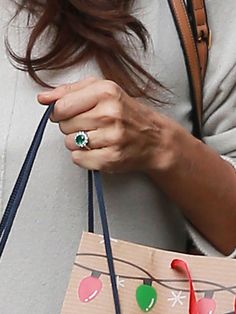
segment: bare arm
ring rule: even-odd
[[[235,170],[229,163],[225,161],[209,147],[196,139],[191,134],[187,135],[184,131],[179,134],[179,142],[181,142],[181,152],[177,147],[170,163],[161,170],[157,168],[149,172],[149,174],[163,192],[172,200],[179,205],[186,217],[200,233],[212,243],[218,250],[227,255],[231,253],[236,247],[236,174]],[[176,138],[172,145],[176,145],[176,140],[178,136]]]

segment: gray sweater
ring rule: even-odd
[[[29,185],[18,214],[0,268],[0,313],[9,314],[59,314],[72,265],[82,230],[86,230],[86,211],[87,205],[86,172],[72,164],[69,152],[64,148],[63,138],[56,125],[49,124]],[[103,179],[111,233],[112,237],[170,250],[184,251],[188,230],[199,247],[207,255],[221,255],[212,246],[191,227],[187,225],[180,210],[161,194],[149,178],[140,173],[120,175],[104,175]],[[204,140],[230,163],[236,166],[236,41],[235,37],[236,21],[236,0],[207,0],[209,20],[213,35],[213,45],[211,49],[205,86],[203,128]],[[14,69],[7,58],[4,46],[4,35],[7,23],[12,15],[13,9],[8,0],[0,0],[0,69],[1,73],[0,100],[0,213],[5,205],[37,124],[44,110],[36,101],[36,95],[42,88],[32,81],[26,74]],[[163,95],[172,105],[167,105],[160,109],[157,105],[153,110],[160,110],[180,123],[191,132],[192,124],[189,115],[191,108],[187,76],[182,51],[169,8],[166,0],[140,0],[136,2],[135,13],[143,22],[150,33],[152,41],[147,55],[143,56],[139,48],[134,51],[142,64],[167,87],[174,93]],[[42,77],[53,85],[76,81],[91,75],[102,75],[95,63],[91,62],[83,67],[76,67],[52,73],[42,72]],[[11,43],[17,51],[23,51],[28,33],[26,25],[27,16],[23,12],[19,19],[13,23],[9,30]],[[97,216],[97,231],[100,231],[99,221]],[[40,45],[37,52],[44,47]]]

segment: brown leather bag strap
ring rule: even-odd
[[[205,0],[187,0],[188,6],[192,20],[192,28],[194,33],[196,45],[197,45],[198,53],[201,67],[201,71],[203,82],[205,75],[207,66],[208,56],[208,51],[211,45],[211,32],[208,25],[207,15],[206,11]]]
[[[200,24],[204,21],[198,17],[202,17],[202,13],[198,14],[198,11],[200,2],[204,4],[202,0],[196,1],[192,0],[192,8],[195,8],[194,15],[194,23],[199,23],[199,34],[196,28],[196,36],[191,26],[191,22],[187,12],[187,9],[184,0],[168,0],[169,4],[176,26],[179,36],[182,48],[184,53],[190,87],[191,98],[193,107],[192,106],[194,127],[193,132],[195,136],[201,138],[202,111],[203,103],[203,84],[204,78],[207,62],[208,51],[208,47],[205,43],[209,41],[207,37],[200,32]],[[196,37],[201,33],[202,37]],[[205,5],[204,8],[205,15],[206,17]],[[208,32],[208,37],[210,32]],[[207,22],[207,19],[204,20]]]

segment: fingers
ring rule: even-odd
[[[65,142],[67,148],[72,151],[72,159],[75,164],[88,169],[101,170],[112,169],[113,172],[120,160],[120,154],[124,138],[123,135],[123,112],[123,103],[126,95],[118,85],[112,81],[106,80],[99,80],[95,78],[88,78],[88,79],[75,83],[61,86],[51,91],[38,95],[38,100],[43,104],[47,104],[55,102],[54,110],[51,116],[51,120],[55,122],[59,122],[60,129],[66,135]],[[89,151],[81,149],[75,144],[75,137],[77,131],[87,131],[89,138]]]
[[[119,111],[120,104],[116,101],[110,99],[106,99],[100,103],[95,107],[89,111],[76,115],[69,119],[60,121],[59,123],[60,129],[63,133],[67,135],[79,131],[88,131],[110,126],[117,127],[118,121],[119,123],[121,119],[121,115]]]
[[[96,150],[92,150],[88,151],[84,150],[83,151],[79,150],[73,151],[72,154],[72,159],[73,163],[83,168],[90,170],[101,170],[102,161],[104,158],[104,156],[105,154],[103,149],[99,150],[100,149]]]
[[[59,123],[60,130],[66,135],[80,131],[94,130],[100,127],[101,123],[99,119],[96,115],[96,113],[91,110],[91,111],[83,113],[79,115],[75,116],[70,119],[61,121]]]
[[[102,149],[86,150],[76,150],[72,152],[72,159],[75,164],[83,168],[91,170],[98,170],[108,172],[112,169],[112,171],[116,171],[116,164],[119,160],[120,157],[119,154],[114,151],[109,147],[107,147]]]
[[[82,113],[90,110],[94,108],[99,102],[109,98],[114,100],[120,99],[122,92],[121,88],[115,83],[111,81],[101,80],[88,85],[85,87],[65,95],[56,102],[55,108],[52,117],[53,120],[56,121],[66,120],[71,118]]]
[[[93,83],[97,81],[97,78],[93,77],[88,77],[90,78],[87,78],[78,82],[67,84],[65,84],[54,89],[38,94],[38,101],[42,104],[48,104],[61,98],[67,94],[75,91],[80,90]]]
[[[89,148],[94,149],[98,149],[106,147],[114,146],[114,145],[118,146],[122,146],[124,140],[122,136],[118,133],[119,131],[114,128],[102,128],[104,129],[99,129],[87,132],[89,139],[89,145],[88,143]],[[75,138],[77,133],[72,133],[74,134],[70,134],[65,137],[65,144],[68,149],[72,151],[78,150],[80,149],[75,143]]]

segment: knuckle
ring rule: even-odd
[[[67,93],[71,93],[72,91],[72,84],[68,83],[69,84],[65,84],[61,86],[62,91],[67,94]]]
[[[62,97],[66,94],[71,92],[72,88],[72,84],[67,83],[69,84],[65,84],[58,86],[55,90],[55,92],[58,96],[58,98]]]
[[[72,160],[72,161],[75,165],[79,165],[80,163],[79,152],[78,151],[72,152],[71,156]]]
[[[98,81],[98,78],[94,76],[89,76],[87,79],[89,82],[94,83]]]
[[[65,136],[64,141],[65,147],[70,150],[72,149],[71,140],[69,136]]]
[[[114,97],[115,98],[120,99],[121,95],[121,91],[122,91],[120,86],[116,83],[113,81],[108,80],[104,80],[103,83],[104,94],[110,97]]]
[[[64,121],[60,121],[59,124],[59,128],[62,133],[66,135],[68,134],[68,132],[66,124]]]
[[[65,113],[66,103],[65,97],[63,97],[56,101],[54,109],[53,117],[58,120],[59,120],[63,117]]]
[[[111,102],[106,102],[101,111],[101,118],[104,120],[120,121],[122,118],[122,107],[119,101],[113,101]]]
[[[100,171],[107,172],[114,167],[114,164],[112,160],[112,150],[110,149],[108,150],[103,152],[103,155],[99,163],[98,162],[98,167]]]
[[[113,173],[118,171],[121,158],[122,154],[118,149],[112,148],[114,149],[110,149],[104,153],[103,160],[98,166],[98,170],[109,173]]]
[[[121,125],[119,125],[114,132],[114,140],[118,143],[122,143],[124,141],[125,137],[125,128]]]
[[[53,123],[57,123],[58,121],[55,116],[55,113],[53,112],[50,117],[50,121]]]
[[[113,101],[111,104],[110,109],[109,107],[111,114],[111,116],[115,118],[117,120],[121,120],[122,118],[122,104],[118,101]]]

